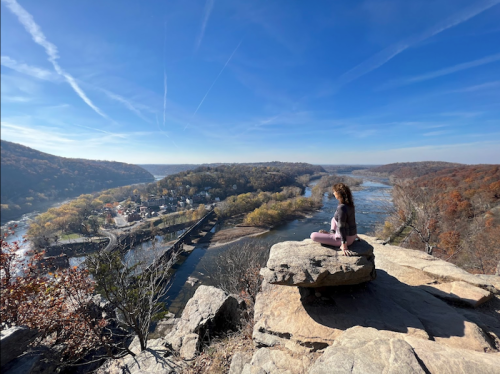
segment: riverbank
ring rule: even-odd
[[[237,227],[225,229],[219,231],[215,233],[209,238],[204,238],[199,242],[200,244],[205,243],[207,244],[207,248],[215,248],[227,244],[235,242],[243,238],[257,236],[270,231],[269,228],[256,227],[242,226],[241,227]]]

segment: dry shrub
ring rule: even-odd
[[[252,339],[252,333],[253,323],[249,322],[238,332],[230,334],[224,337],[212,341],[210,345],[205,347],[202,352],[198,355],[189,367],[183,371],[183,374],[213,374],[228,373],[233,355],[238,352],[247,352],[252,356],[255,348]]]

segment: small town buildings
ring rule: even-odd
[[[132,213],[131,213],[127,216],[126,217],[127,222],[132,222],[140,220],[141,218],[140,214],[136,213],[138,212],[134,212]]]

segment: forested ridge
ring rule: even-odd
[[[324,169],[320,166],[303,163],[288,163],[275,162],[271,163],[247,164],[231,164],[214,167],[202,166],[196,169],[182,172],[168,176],[157,182],[158,193],[165,193],[169,190],[175,189],[179,187],[186,189],[185,193],[191,196],[200,191],[205,190],[209,192],[212,196],[223,199],[228,196],[242,193],[262,191],[278,192],[282,187],[287,186],[296,185],[296,178],[303,175],[312,175],[316,173],[325,173]]]
[[[34,210],[37,204],[46,201],[62,198],[75,197],[83,193],[87,193],[119,186],[154,181],[153,175],[139,166],[118,162],[65,158],[52,155],[18,144],[1,140],[1,188],[2,222],[15,216]]]
[[[401,177],[394,179],[393,199],[395,210],[386,222],[383,235],[390,236],[395,243],[412,248],[425,250],[429,253],[454,263],[469,271],[490,274],[495,272],[500,260],[500,165],[461,165],[428,172],[421,171],[422,175],[410,179]],[[421,166],[404,165],[403,168],[395,169],[391,175],[409,175],[400,171],[419,170]],[[439,165],[428,165],[431,170]]]
[[[424,161],[422,162],[411,162],[393,163],[370,168],[365,170],[358,170],[353,172],[354,174],[369,175],[397,178],[413,178],[422,176],[427,174],[431,174],[435,172],[453,167],[462,166],[462,164],[437,161]]]
[[[273,161],[275,162],[242,163],[221,163],[199,164],[138,164],[140,166],[154,175],[162,175],[166,176],[196,169],[200,167],[208,167],[215,168],[224,165],[229,167],[232,166],[257,167],[274,167],[282,169],[298,168],[305,165],[311,166],[313,165],[302,163],[292,163]],[[313,170],[323,171],[327,170],[319,166],[315,166]],[[360,167],[355,168],[359,169]]]

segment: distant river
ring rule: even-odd
[[[179,314],[188,300],[192,297],[197,287],[201,284],[211,285],[210,273],[217,271],[211,267],[219,255],[233,246],[240,246],[248,240],[255,240],[248,238],[244,238],[237,242],[218,247],[206,249],[199,247],[195,248],[189,255],[181,255],[176,268],[174,280],[168,294],[167,306],[171,312]],[[373,232],[377,224],[383,222],[386,217],[385,208],[391,204],[390,197],[391,185],[385,184],[386,180],[375,181],[369,180],[364,180],[359,190],[353,192],[356,209],[356,214],[358,233],[363,234]],[[325,196],[323,207],[320,211],[316,212],[305,218],[292,221],[261,235],[255,237],[269,247],[276,243],[289,240],[300,241],[309,237],[311,232],[322,229],[329,230],[331,220],[339,202],[336,199]],[[151,242],[146,242],[134,249],[128,254],[144,258],[151,249]],[[193,286],[186,282],[189,276],[196,278],[200,281]],[[156,250],[163,251],[162,244],[157,242]],[[359,179],[364,179],[358,175],[343,174]],[[310,196],[310,187],[305,191],[305,196]]]
[[[178,262],[174,267],[176,269],[173,283],[168,294],[167,306],[169,310],[177,314],[181,312],[186,303],[200,284],[211,284],[210,273],[216,270],[211,269],[215,259],[222,253],[233,246],[240,246],[250,239],[244,238],[234,243],[214,248],[205,249],[197,246],[189,255],[181,255]],[[362,184],[360,189],[353,192],[356,209],[356,214],[358,233],[363,234],[372,232],[377,224],[382,222],[386,219],[385,207],[391,204],[390,198],[391,186],[387,184],[387,180],[376,181],[365,179]],[[309,237],[311,232],[322,229],[329,230],[331,219],[337,207],[338,203],[336,199],[325,196],[322,209],[305,218],[292,221],[257,237],[257,239],[269,247],[276,243],[289,240],[300,241]],[[164,243],[174,239],[180,232],[167,237],[157,237],[156,244],[151,241],[142,243],[134,248],[126,255],[126,259],[137,258],[145,259],[153,257],[155,252],[163,252],[168,246]],[[39,213],[22,216],[21,220],[16,222],[20,225],[16,230],[16,238],[20,239],[25,234],[29,220]],[[71,266],[79,265],[85,257],[70,258]],[[195,277],[200,281],[193,286],[186,282],[189,277]],[[357,175],[343,174],[358,179],[364,178]],[[306,197],[310,196],[311,191],[308,187],[305,193]],[[15,240],[15,238],[9,237],[9,241]],[[15,221],[8,224],[13,225]],[[62,204],[58,203],[53,206]]]

